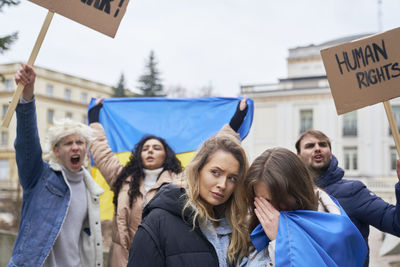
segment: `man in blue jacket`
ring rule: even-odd
[[[87,160],[88,146],[91,139],[91,129],[86,125],[68,120],[53,125],[48,132],[46,156],[50,159],[49,163],[42,159],[42,151],[38,134],[34,93],[35,71],[29,66],[23,64],[15,76],[16,83],[21,82],[24,86],[21,99],[16,109],[17,121],[17,133],[15,144],[16,158],[20,183],[23,189],[23,198],[18,236],[14,245],[13,253],[8,266],[13,267],[19,266],[46,267],[64,266],[99,267],[103,266],[101,229],[99,203],[99,196],[103,191],[94,181],[83,165]]]
[[[400,184],[396,183],[395,187],[396,199],[396,206],[390,204],[386,202],[372,192],[360,181],[343,179],[344,174],[344,170],[338,167],[338,162],[336,158],[332,153],[330,139],[323,133],[316,130],[309,130],[302,134],[295,144],[298,155],[309,169],[311,175],[314,179],[315,184],[337,199],[352,221],[360,231],[367,245],[368,245],[369,227],[371,225],[383,232],[386,232],[396,236],[400,236]],[[397,160],[397,174],[400,180],[400,160]],[[368,255],[365,266],[368,266],[369,257]]]

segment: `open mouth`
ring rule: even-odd
[[[314,158],[315,161],[319,161],[318,162],[323,160],[323,159],[322,155],[315,155]]]
[[[73,165],[77,165],[80,161],[80,156],[79,155],[75,155],[71,157],[71,162]]]

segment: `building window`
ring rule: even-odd
[[[8,133],[7,131],[3,131],[1,132],[1,136],[0,145],[3,146],[7,146],[8,144]]]
[[[87,97],[88,99],[87,93],[83,92],[82,94],[81,92],[81,103],[83,104],[87,104]]]
[[[71,89],[67,88],[65,90],[65,100],[67,101],[71,101]]]
[[[343,136],[357,136],[357,112],[355,111],[351,112],[350,112],[343,115]]]
[[[358,169],[357,149],[357,148],[358,147],[345,147],[344,150],[344,166],[345,170],[350,171],[354,171]]]
[[[8,180],[9,178],[9,160],[7,159],[0,159],[0,180]]]
[[[395,121],[398,128],[398,132],[400,129],[400,105],[396,105],[392,106],[392,109]],[[390,124],[389,126],[389,135],[393,135],[392,134],[390,127]]]
[[[47,121],[49,124],[53,124],[54,120],[54,110],[50,109],[48,109],[47,112]]]
[[[8,110],[8,105],[3,105],[2,108],[2,118],[4,118]]]
[[[9,79],[5,80],[5,91],[9,92],[12,91],[13,91],[13,81]]]
[[[300,110],[300,134],[303,133],[308,130],[313,128],[313,111],[312,109],[309,109],[305,110]]]
[[[54,89],[53,85],[47,85],[46,90],[46,96],[51,97],[53,97]]]
[[[397,152],[396,147],[391,147],[390,150],[390,154],[391,162],[390,160],[391,164],[390,162],[391,166],[391,170],[393,171],[396,171],[396,167],[398,156]]]
[[[71,112],[67,112],[65,115],[66,118],[68,119],[72,119],[73,115]]]
[[[88,123],[88,116],[87,115],[83,115],[82,118],[82,123],[87,125]]]

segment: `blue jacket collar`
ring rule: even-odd
[[[343,178],[344,174],[344,170],[342,168],[338,167],[338,162],[337,158],[333,155],[332,154],[332,159],[328,168],[321,176],[314,178],[314,181],[317,186],[321,188],[324,188],[331,184],[335,183]]]

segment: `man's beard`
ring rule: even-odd
[[[321,166],[317,166],[311,165],[310,167],[311,171],[319,175],[318,176],[322,175],[329,167],[330,163],[330,162],[331,161],[327,162],[323,165]]]

